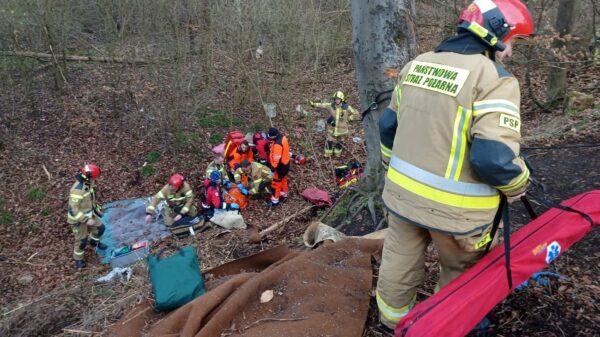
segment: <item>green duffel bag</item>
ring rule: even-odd
[[[192,245],[183,248],[173,255],[162,259],[159,252],[158,256],[152,255],[148,257],[149,270],[155,302],[155,310],[161,312],[175,309],[189,302],[199,296],[205,293],[204,284],[195,249]]]

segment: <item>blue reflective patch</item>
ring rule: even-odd
[[[516,157],[512,150],[505,144],[499,141],[482,139],[476,137],[473,140],[470,150],[470,163],[472,168],[483,181],[493,186],[501,186],[508,185],[511,181],[522,173],[522,169],[517,165],[512,162]]]
[[[397,120],[396,113],[392,109],[388,107],[384,111],[380,117],[378,122],[379,126],[380,138],[381,143],[387,148],[392,149],[396,132],[397,126]]]

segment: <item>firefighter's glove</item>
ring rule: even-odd
[[[243,195],[247,196],[248,195],[248,191],[244,186],[244,185],[240,183],[238,184],[237,185],[238,189],[239,188]]]
[[[335,126],[335,118],[333,116],[329,116],[331,117],[328,117],[326,121],[327,123],[328,124],[332,126]]]

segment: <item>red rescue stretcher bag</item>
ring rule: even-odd
[[[594,190],[571,198],[550,209],[514,233],[510,238],[509,259],[505,259],[505,245],[501,244],[492,250],[472,267],[426,300],[415,306],[397,325],[395,331],[395,337],[412,337],[465,336],[477,325],[494,306],[505,298],[512,290],[525,281],[534,273],[543,269],[572,245],[583,238],[592,228],[600,223],[600,190]],[[507,260],[510,267],[506,267]]]

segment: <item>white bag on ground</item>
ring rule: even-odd
[[[246,229],[247,227],[244,221],[242,216],[239,212],[235,211],[225,211],[223,212],[215,213],[215,215],[209,220],[213,223],[217,225],[226,229]]]

